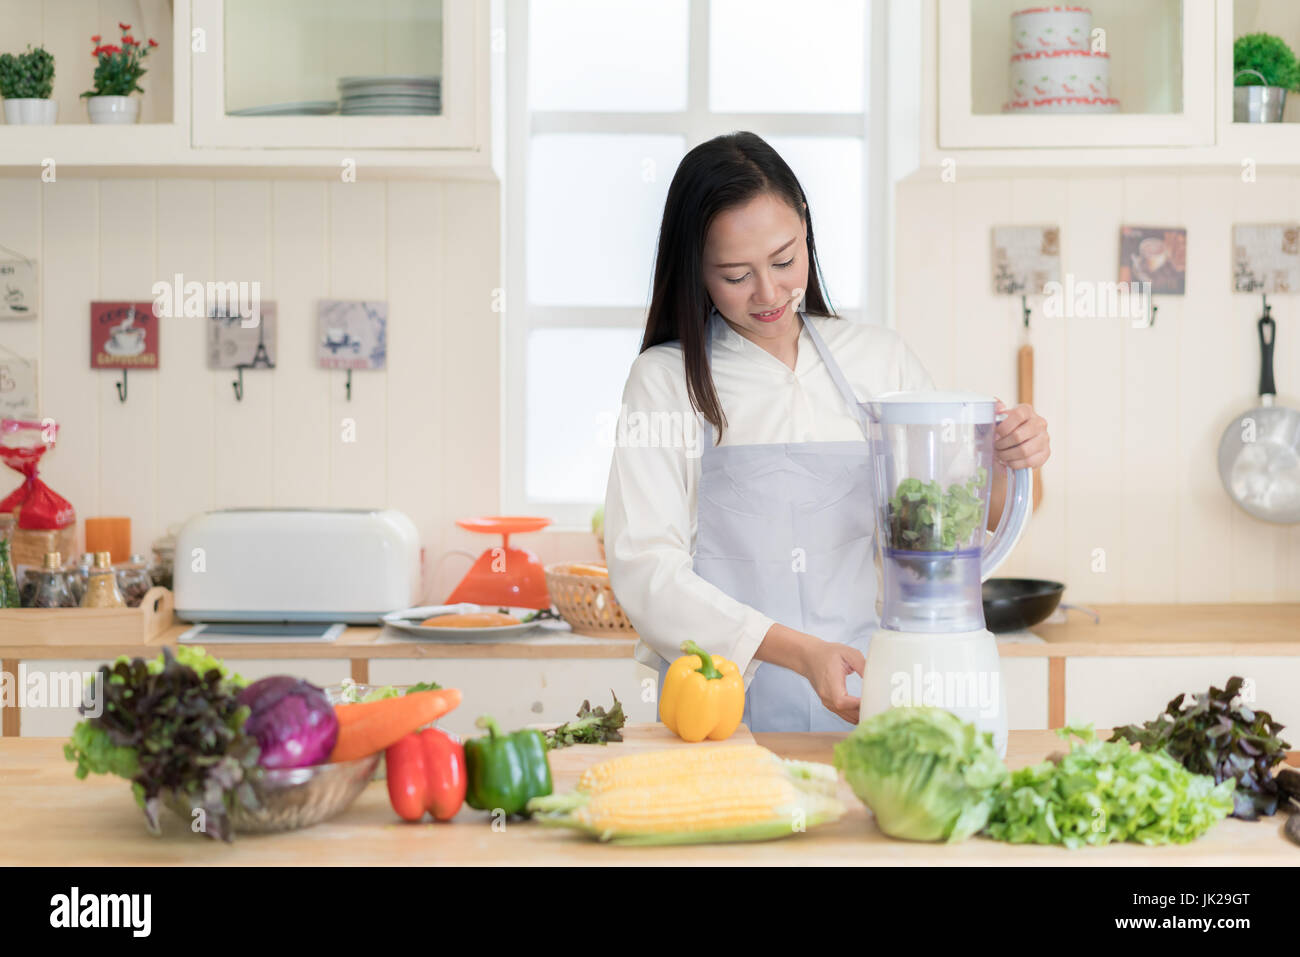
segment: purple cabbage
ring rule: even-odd
[[[338,724],[334,709],[324,691],[304,680],[289,676],[273,676],[256,681],[239,692],[238,702],[251,708],[243,730],[257,739],[260,749],[259,764],[265,768],[293,768],[325,763],[334,747],[338,732]]]

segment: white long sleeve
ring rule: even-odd
[[[688,638],[737,663],[749,682],[758,664],[753,656],[775,620],[726,594],[693,571],[701,445],[707,441],[688,399],[680,345],[675,342],[652,347],[635,360],[625,387],[605,503],[605,550],[613,591],[641,637],[635,657],[651,667],[680,656],[679,644]],[[801,335],[794,371],[715,318],[712,374],[727,420],[722,445],[864,440],[861,428],[841,396],[806,332]],[[933,389],[933,383],[919,361],[893,330],[845,320],[811,318],[860,400],[893,389]]]

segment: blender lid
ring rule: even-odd
[[[993,423],[996,399],[990,395],[972,392],[946,391],[895,391],[878,394],[861,404],[873,420],[892,424],[935,424],[947,418],[966,424]]]

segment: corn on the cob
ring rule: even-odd
[[[741,775],[753,772],[778,771],[788,776],[801,779],[802,785],[834,796],[838,785],[838,776],[831,765],[787,760],[758,745],[727,746],[671,749],[619,757],[600,762],[585,770],[579,780],[577,789],[593,796],[615,787],[627,787],[660,783],[682,776]]]
[[[621,843],[668,844],[775,839],[842,816],[844,808],[833,796],[838,780],[833,767],[802,762],[787,762],[758,745],[708,748],[684,748],[619,758],[600,763],[584,772],[577,792],[534,799],[528,806],[541,823],[582,829],[604,840]]]

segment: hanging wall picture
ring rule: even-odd
[[[230,310],[210,309],[207,343],[207,364],[209,369],[271,369],[275,367],[277,352],[277,327],[276,306],[274,302],[262,302],[256,323],[247,315],[233,314]]]
[[[1151,292],[1155,294],[1184,295],[1185,289],[1187,234],[1185,229],[1169,227],[1135,227],[1123,226],[1121,230],[1119,269],[1119,281],[1127,283],[1143,282],[1151,284]]]
[[[39,415],[37,395],[36,360],[0,352],[0,418],[34,419]]]
[[[1292,224],[1238,224],[1233,226],[1233,288],[1235,292],[1259,293],[1268,294],[1300,291],[1300,225]]]
[[[153,312],[153,302],[91,302],[91,367],[95,369],[157,369],[159,364],[159,322]]]
[[[36,263],[29,260],[0,260],[0,319],[33,318],[37,317],[38,275]]]
[[[370,301],[321,300],[318,307],[318,335],[317,348],[319,364],[322,368],[367,370],[382,369],[386,366],[386,303]]]
[[[1040,295],[1046,282],[1060,281],[1060,231],[1058,226],[1005,226],[992,229],[993,253],[992,257],[994,293],[1001,295]]]

